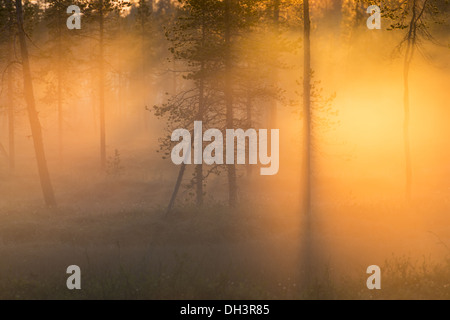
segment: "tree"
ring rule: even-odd
[[[15,35],[17,30],[16,25],[16,11],[12,0],[4,0],[0,2],[0,29],[5,31],[0,34],[0,44],[5,47],[2,51],[7,54],[3,57],[6,65],[2,71],[2,83],[6,75],[6,99],[5,103],[8,119],[8,147],[9,155],[5,149],[5,154],[8,158],[10,171],[15,168],[15,112],[16,110],[14,100],[14,80],[16,71],[15,68],[18,63],[14,56],[14,43]],[[1,92],[3,93],[4,89],[3,82]]]
[[[70,75],[74,73],[74,62],[73,47],[75,43],[73,34],[78,33],[77,30],[69,30],[66,26],[67,15],[66,11],[69,6],[78,3],[70,0],[49,0],[43,18],[48,29],[49,34],[49,38],[46,44],[45,57],[47,59],[44,70],[41,72],[47,81],[47,93],[44,99],[47,103],[55,103],[57,106],[58,140],[58,147],[60,162],[62,162],[63,156],[64,104],[72,90],[73,84]],[[56,86],[53,85],[56,81]]]
[[[439,8],[447,1],[431,0],[407,0],[397,3],[395,2],[386,4],[383,13],[393,21],[388,30],[407,30],[398,48],[400,52],[404,49],[403,77],[403,87],[404,85],[403,100],[404,117],[403,128],[403,139],[405,159],[405,192],[406,200],[410,201],[412,196],[413,174],[411,151],[410,132],[410,119],[411,115],[410,104],[410,85],[409,81],[410,75],[411,65],[417,50],[424,54],[423,41],[430,41],[438,45],[438,43],[431,33],[431,26],[430,22],[443,23],[439,16],[440,11]]]
[[[280,0],[273,0],[273,26],[275,35],[279,34],[280,14],[280,7],[281,5]],[[277,101],[274,99],[271,100],[270,120],[269,127],[272,128],[276,128],[277,120]],[[274,76],[273,82],[276,86],[277,81],[278,83],[278,78],[277,69],[275,69],[273,74]],[[279,59],[275,59],[276,62]]]
[[[232,19],[234,19],[231,6],[235,3],[233,0],[224,0],[224,72],[225,76],[224,93],[226,112],[226,128],[234,128],[233,92],[232,69],[233,69],[232,50]],[[227,167],[229,194],[229,205],[232,207],[236,206],[237,202],[237,192],[236,169],[235,164],[229,164]]]
[[[302,201],[302,213],[305,219],[305,224],[304,255],[305,275],[306,279],[309,279],[311,270],[311,214],[312,216],[311,207],[311,26],[310,15],[309,0],[304,0],[303,3],[304,35],[303,42],[304,48],[303,93],[303,176],[303,182],[302,187],[303,196],[301,197]]]
[[[169,154],[172,144],[170,138],[170,132],[175,128],[184,128],[192,126],[195,121],[201,121],[205,128],[211,123],[209,104],[211,100],[208,96],[213,94],[208,84],[212,74],[217,70],[213,61],[217,52],[212,36],[211,29],[215,18],[214,14],[217,10],[217,3],[213,0],[187,0],[181,2],[181,10],[180,15],[173,27],[166,31],[166,36],[172,45],[169,49],[173,56],[173,60],[182,62],[186,71],[183,78],[189,82],[189,86],[185,89],[172,95],[168,102],[160,107],[155,106],[156,116],[161,117],[166,117],[168,122],[167,129],[169,135],[161,140],[161,146],[165,151],[165,157]],[[202,163],[197,163],[192,183],[196,186],[196,203],[198,207],[203,204],[204,190],[204,172]],[[176,184],[169,203],[168,212],[170,212],[174,204],[186,167],[183,162],[180,168]]]
[[[150,39],[154,40],[153,39],[152,28],[152,20],[154,1],[139,0],[136,15],[136,19],[135,23],[138,31],[137,32],[140,39],[141,53],[141,68],[139,76],[141,84],[144,90],[146,90],[146,86],[150,80],[148,66],[148,60],[155,61],[155,57],[149,53],[154,53],[150,48]],[[147,105],[147,96],[143,94],[142,99],[142,105]],[[144,116],[144,124],[147,129],[148,126],[148,116]]]
[[[218,17],[218,32],[222,34],[222,54],[221,56],[223,68],[223,92],[225,112],[225,128],[230,129],[235,128],[236,116],[236,88],[240,81],[236,77],[236,69],[239,64],[240,59],[236,51],[244,36],[248,33],[258,20],[257,10],[259,2],[249,0],[247,1],[223,0],[222,13]],[[230,207],[235,207],[238,202],[238,197],[237,172],[235,164],[228,164],[227,169],[229,204]]]
[[[218,128],[223,131],[237,127],[249,127],[253,121],[253,100],[260,96],[272,99],[277,95],[266,87],[270,77],[261,70],[271,70],[265,63],[270,58],[257,62],[268,52],[261,53],[262,46],[255,48],[251,40],[254,35],[251,27],[256,25],[262,15],[264,6],[259,2],[249,0],[240,2],[234,1],[189,0],[181,2],[179,18],[172,29],[167,32],[169,41],[173,44],[170,50],[185,79],[185,86],[170,98],[168,103],[156,108],[157,116],[168,118],[168,135],[162,139],[162,146],[165,151],[165,158],[169,155],[171,145],[170,132],[175,128],[192,126],[194,121],[203,121],[204,130],[211,128]],[[223,170],[227,173],[229,201],[230,206],[237,205],[237,177],[235,165],[222,165],[214,166],[206,171],[202,163],[197,163],[192,184],[196,190],[196,201],[199,206],[203,203],[204,186],[206,179],[211,173],[220,174]],[[185,171],[185,165],[181,165],[169,209],[173,204]],[[254,79],[258,74],[262,79]]]
[[[15,167],[15,124],[14,115],[15,111],[13,98],[14,94],[13,89],[14,77],[13,62],[14,64],[13,55],[13,46],[15,29],[14,26],[14,22],[13,7],[12,0],[6,0],[6,8],[8,16],[8,22],[7,53],[7,77],[8,81],[7,88],[7,100],[8,114],[9,148],[9,166],[12,171]]]
[[[220,128],[220,130],[233,129],[245,119],[239,107],[246,106],[238,92],[246,90],[238,90],[246,83],[238,72],[243,60],[239,57],[239,49],[243,39],[249,32],[251,27],[258,21],[257,8],[260,3],[252,0],[241,1],[227,0],[222,1],[202,0],[187,0],[181,2],[181,15],[175,27],[168,34],[173,45],[170,49],[175,60],[180,61],[180,67],[185,70],[184,78],[187,82],[187,87],[173,95],[167,104],[156,108],[157,116],[168,118],[168,135],[162,139],[162,146],[168,156],[172,143],[170,139],[170,128],[186,128],[192,126],[193,122],[197,120],[203,122],[204,127]],[[204,175],[203,164],[197,162],[194,177],[194,183],[196,187],[197,204],[201,205],[203,201],[204,185],[204,177],[212,173],[218,173],[225,168],[227,175],[229,204],[232,208],[237,205],[237,176],[235,164],[223,165],[219,168],[215,166]],[[185,169],[182,164],[172,198],[176,197]]]
[[[105,58],[106,42],[108,34],[107,30],[105,28],[105,24],[114,17],[115,17],[120,19],[119,12],[130,5],[129,2],[124,1],[102,0],[97,0],[93,1],[88,1],[84,3],[85,9],[85,14],[88,20],[92,22],[98,23],[98,55],[96,60],[98,67],[98,77],[99,107],[100,129],[100,164],[103,170],[106,166],[106,116],[105,99],[106,77]],[[109,33],[110,35],[115,29],[111,24],[112,28],[108,28]]]
[[[105,108],[105,84],[104,49],[104,26],[105,12],[109,11],[112,7],[112,2],[100,0],[97,2],[98,8],[99,38],[99,59],[98,63],[99,67],[99,101],[100,123],[100,155],[101,167],[105,169],[106,163],[106,141]]]
[[[27,108],[32,134],[37,162],[41,185],[46,205],[51,206],[56,206],[56,201],[48,169],[44,147],[41,125],[36,108],[30,66],[29,58],[23,19],[22,4],[21,0],[16,0],[17,25],[18,29],[18,35],[22,60],[22,65],[25,99],[27,104]]]
[[[147,67],[147,62],[146,62],[148,46],[147,39],[150,29],[150,19],[153,13],[153,0],[150,0],[149,3],[145,0],[139,0],[139,5],[137,10],[136,21],[138,25],[140,30],[141,44],[142,71],[142,79],[144,83],[146,81]]]

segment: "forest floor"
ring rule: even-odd
[[[314,299],[450,299],[450,227],[448,215],[450,204],[444,195],[436,195],[439,199],[418,200],[413,206],[387,202],[359,202],[355,200],[339,201],[332,199],[315,202],[316,216],[313,225],[313,238],[315,243],[317,271],[309,287],[302,286],[300,267],[302,234],[301,216],[292,201],[296,191],[279,188],[278,194],[261,188],[245,193],[246,185],[241,185],[241,207],[231,210],[222,202],[209,200],[204,209],[198,209],[181,199],[173,215],[165,216],[165,208],[172,184],[154,176],[139,180],[129,176],[119,178],[73,175],[59,175],[54,179],[59,203],[58,208],[46,208],[42,203],[39,186],[33,177],[19,173],[11,177],[3,176],[0,191],[4,196],[0,201],[0,299]],[[366,289],[367,266],[378,263],[382,271],[382,289],[374,291]],[[77,264],[81,269],[81,290],[66,289],[66,268]]]

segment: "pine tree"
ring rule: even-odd
[[[215,94],[209,84],[212,75],[218,71],[214,59],[217,53],[212,30],[215,18],[214,14],[217,10],[217,1],[211,0],[188,0],[181,2],[182,6],[179,18],[172,28],[168,29],[166,33],[168,39],[172,45],[169,49],[173,56],[173,60],[183,62],[183,67],[188,69],[183,78],[188,81],[189,85],[186,89],[179,92],[169,99],[168,103],[160,107],[155,107],[156,116],[168,118],[168,132],[171,132],[174,128],[189,127],[196,121],[202,121],[204,127],[211,125],[211,96]],[[203,164],[199,162],[196,166],[193,182],[196,187],[196,202],[199,207],[203,204],[204,187],[204,175]],[[185,171],[185,164],[182,164],[170,202],[168,212],[172,208]],[[169,136],[161,141],[161,146],[167,157],[172,145]]]
[[[239,97],[239,67],[241,63],[238,52],[243,39],[250,29],[258,20],[257,10],[258,2],[249,0],[240,2],[232,0],[219,1],[205,0],[188,0],[180,2],[184,11],[175,27],[168,33],[169,39],[173,44],[170,49],[175,59],[183,63],[182,68],[191,68],[185,78],[190,84],[186,89],[179,92],[164,105],[156,108],[157,116],[164,116],[168,114],[169,128],[192,126],[193,122],[197,120],[202,121],[206,128],[233,129],[244,120],[238,107],[242,106]],[[236,166],[232,164],[224,166],[227,174],[228,184],[229,204],[232,208],[237,205],[237,181]],[[197,204],[201,205],[203,201],[204,169],[202,164],[196,164],[195,177]],[[172,144],[169,135],[162,139],[162,146],[168,156]],[[175,196],[186,168],[182,164],[172,200]],[[206,176],[213,172],[220,172],[219,168],[213,167],[207,172]]]
[[[93,1],[87,1],[83,3],[86,20],[91,23],[97,24],[98,28],[97,36],[96,38],[98,42],[98,54],[95,63],[98,67],[98,83],[100,130],[100,164],[102,169],[106,169],[106,110],[105,101],[106,79],[106,66],[107,62],[105,57],[108,38],[116,29],[114,26],[113,22],[120,18],[120,12],[125,8],[130,6],[130,3],[125,1],[99,0],[95,0]]]
[[[44,54],[45,60],[45,66],[41,72],[41,75],[45,80],[47,84],[47,91],[44,99],[47,104],[57,104],[58,142],[58,147],[60,162],[62,162],[63,156],[63,152],[64,110],[64,105],[68,99],[73,93],[73,77],[75,65],[74,61],[76,58],[73,51],[77,41],[76,36],[80,34],[78,30],[69,30],[66,25],[67,14],[66,11],[70,5],[79,5],[79,3],[69,0],[49,0],[43,18],[45,24],[48,30],[48,39],[45,45],[45,50]]]
[[[403,121],[403,139],[405,159],[405,193],[406,199],[409,203],[412,197],[413,175],[413,169],[411,152],[410,131],[410,120],[411,116],[410,99],[410,85],[409,81],[412,61],[413,61],[417,51],[425,55],[424,44],[426,41],[439,45],[439,41],[434,38],[432,34],[432,30],[433,24],[442,24],[445,20],[442,15],[443,8],[448,6],[448,2],[440,0],[407,0],[399,3],[395,1],[387,3],[383,8],[383,15],[387,17],[393,21],[387,30],[404,30],[406,31],[402,40],[398,47],[399,52],[404,52],[403,79],[404,90],[403,95],[404,123]]]
[[[41,125],[36,108],[34,94],[29,57],[26,41],[27,36],[25,32],[24,23],[22,4],[21,0],[16,0],[17,25],[18,31],[18,35],[22,60],[22,65],[25,99],[27,104],[27,108],[32,134],[35,150],[37,162],[41,185],[43,191],[45,202],[48,206],[55,206],[56,202],[47,164],[43,141]]]

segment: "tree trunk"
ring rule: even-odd
[[[273,18],[276,30],[277,32],[279,22],[280,8],[280,0],[273,0],[274,6]]]
[[[226,129],[234,129],[233,97],[232,86],[232,79],[231,75],[232,69],[231,46],[231,23],[232,25],[231,17],[231,0],[225,0],[225,50],[226,54],[225,59],[225,89],[226,121]],[[227,167],[228,178],[229,194],[229,206],[234,208],[237,204],[237,189],[236,172],[236,168],[235,164],[228,164]]]
[[[99,48],[99,98],[100,106],[99,104],[100,118],[100,161],[101,167],[103,170],[106,166],[106,139],[105,116],[105,85],[104,62],[104,23],[103,2],[104,1],[100,0],[99,26],[100,33]]]
[[[13,7],[11,0],[7,0],[7,7],[9,18],[8,33],[9,31],[8,44],[8,69],[7,76],[8,80],[7,87],[8,124],[9,146],[9,167],[11,171],[15,169],[15,125],[14,112],[13,89],[13,71],[12,67],[13,55],[14,29],[13,30],[14,18],[12,12]]]
[[[409,77],[410,61],[408,57],[409,53],[405,56],[404,71],[404,113],[403,136],[404,143],[405,165],[405,192],[406,200],[411,201],[412,181],[412,164],[410,146],[409,128],[410,122],[410,112],[409,89]],[[414,49],[408,48],[407,52],[408,51],[412,51]],[[409,43],[407,47],[410,47]],[[412,59],[412,52],[411,57]]]
[[[415,52],[415,48],[417,37],[417,24],[418,18],[417,5],[417,1],[413,0],[412,9],[412,16],[409,27],[407,38],[407,45],[404,63],[404,112],[403,135],[404,144],[405,164],[405,196],[408,203],[411,199],[412,193],[412,163],[409,131],[410,123],[410,108],[409,85],[409,76],[410,68]],[[423,5],[422,14],[426,4],[426,0]]]
[[[270,129],[276,128],[277,124],[277,119],[278,115],[277,108],[277,102],[275,98],[271,98],[269,102],[269,119],[268,124]],[[276,37],[279,31],[279,27],[280,5],[280,0],[273,0],[273,17],[274,33]],[[274,86],[276,86],[278,82],[278,71],[276,65],[272,71],[272,77],[271,81]],[[277,57],[274,57],[275,61],[277,60]],[[269,144],[273,143],[270,140]],[[270,151],[270,144],[269,149]]]
[[[196,203],[197,207],[201,207],[203,204],[203,192],[204,194],[203,187],[203,164],[199,164],[197,165],[196,166],[196,174],[195,172],[196,178]]]
[[[197,164],[196,167],[196,203],[199,208],[203,205],[203,164]],[[201,67],[201,77],[199,87],[199,104],[198,117],[198,121],[204,121],[204,83],[203,74],[204,66],[204,62],[202,62]]]
[[[22,60],[22,64],[24,83],[24,90],[30,124],[35,150],[40,180],[45,202],[49,206],[55,206],[56,202],[52,185],[47,165],[41,127],[37,111],[36,110],[31,74],[25,32],[23,28],[23,17],[21,0],[16,0],[17,23],[19,32],[19,38]]]
[[[203,186],[203,164],[197,164],[195,168],[195,174],[196,196],[196,204],[199,208],[203,205],[204,200],[203,193],[204,195]],[[204,82],[205,84],[204,76],[205,62],[202,60],[200,68],[199,93],[199,106],[196,121],[203,121],[204,119],[205,106],[204,93]],[[185,172],[186,166],[184,162],[180,168],[178,176],[173,193],[172,194],[166,214],[169,214],[172,210]],[[202,48],[205,44],[206,34],[204,20],[202,22]],[[176,81],[174,81],[174,90],[176,90]]]
[[[251,129],[253,124],[253,118],[252,120],[253,114],[252,116],[253,102],[251,92],[251,83],[247,92],[246,111],[247,129]],[[252,167],[253,169],[253,165],[250,164],[250,144],[249,142],[246,146],[247,162],[246,169],[247,173],[247,177],[251,177],[253,172]]]
[[[187,164],[183,163],[180,168],[175,187],[170,200],[166,213],[166,215],[170,214],[173,209],[177,195],[179,191],[184,174],[185,173],[186,165]]]
[[[336,36],[339,36],[340,30],[341,32],[342,14],[343,0],[333,0],[332,3],[331,13],[334,20],[335,26],[333,29],[334,30],[337,32]]]
[[[309,286],[312,273],[312,260],[311,220],[311,140],[311,59],[310,36],[311,24],[310,19],[309,2],[308,0],[304,0],[304,66],[303,101],[303,134],[304,138],[303,147],[303,184],[302,188],[303,193],[302,200],[302,215],[305,221],[304,228],[304,234],[302,258],[303,271],[304,273],[302,278],[305,286]]]
[[[201,62],[200,69],[199,92],[199,107],[198,112],[197,121],[202,121],[202,123],[204,119],[205,107],[205,101],[204,93],[205,89],[204,87],[205,83],[204,74],[205,66],[205,62],[203,59]],[[196,203],[198,207],[202,206],[204,201],[203,196],[204,192],[203,187],[204,180],[203,179],[203,164],[196,164],[196,174],[195,172],[196,180]],[[206,30],[204,16],[202,16],[202,23],[201,27],[202,35],[201,47],[204,48],[206,39]],[[201,149],[203,151],[203,145]]]
[[[311,65],[310,38],[310,25],[309,4],[309,0],[304,0],[304,63],[303,104],[303,117],[304,141],[303,149],[304,147],[303,157],[304,161],[303,166],[304,191],[303,204],[303,212],[308,218],[311,210],[311,141]]]
[[[8,92],[7,96],[8,110],[8,119],[9,153],[9,167],[11,171],[15,169],[15,124],[14,113],[13,90],[13,73],[9,65],[8,72]]]
[[[59,157],[60,163],[62,163],[63,155],[63,121],[62,100],[62,71],[60,66],[58,69],[58,97],[57,95],[58,103],[58,128],[59,134],[58,132],[59,146],[58,144]]]
[[[141,87],[145,90],[147,90],[146,83],[147,85],[147,73],[148,69],[147,64],[147,54],[146,35],[147,37],[146,28],[146,24],[145,24],[147,16],[146,15],[147,11],[146,10],[146,0],[140,0],[139,3],[141,11],[141,19],[140,23],[141,33],[141,62],[142,66],[141,73],[141,79],[142,83]],[[147,130],[149,129],[150,125],[149,126],[150,119],[148,115],[144,115],[144,129]],[[142,105],[145,106],[147,105],[147,96],[145,93],[142,97]],[[150,0],[149,4],[149,8],[150,14],[153,14],[153,0]]]
[[[60,164],[62,164],[63,154],[62,156],[63,150],[62,152],[63,146],[63,121],[62,98],[62,38],[61,21],[59,21],[58,30],[58,46],[57,79],[57,97],[58,119],[58,135],[59,143],[58,147]],[[60,17],[63,12],[59,12]],[[60,11],[62,10],[57,10]]]

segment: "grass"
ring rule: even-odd
[[[135,211],[111,213],[106,220],[105,214],[61,213],[49,212],[43,208],[30,215],[3,216],[1,225],[2,257],[0,264],[0,299],[282,299],[450,299],[450,260],[448,256],[437,262],[428,257],[392,256],[382,264],[382,290],[368,290],[365,285],[368,275],[332,268],[333,263],[321,263],[307,287],[301,285],[297,258],[293,253],[299,248],[293,235],[298,232],[298,227],[281,224],[277,225],[261,212],[247,213],[249,208],[244,207],[232,213],[224,206],[218,204],[200,211],[188,206],[179,209],[172,216],[164,217],[161,209],[155,208],[153,213]],[[82,272],[82,290],[69,291],[65,285],[67,277],[64,269],[71,264],[80,265]]]
[[[449,273],[450,265],[448,260],[443,264],[428,265],[427,262],[413,263],[409,258],[392,258],[383,266],[382,289],[372,291],[365,288],[365,279],[342,278],[333,281],[324,273],[317,277],[308,288],[301,288],[292,282],[275,285],[264,285],[264,281],[259,281],[255,274],[241,275],[241,280],[236,280],[236,270],[228,270],[230,272],[205,275],[198,269],[192,268],[192,261],[188,259],[181,259],[171,268],[143,266],[139,272],[133,265],[128,268],[123,266],[113,269],[89,267],[82,270],[82,290],[67,290],[64,285],[66,277],[62,274],[43,277],[36,274],[12,274],[0,277],[0,299],[168,299],[284,299],[404,299],[450,299]]]
[[[448,245],[450,203],[445,198],[419,199],[411,208],[397,201],[379,200],[364,201],[326,190],[318,198],[327,200],[315,202],[313,236],[317,257],[314,275],[309,275],[309,286],[302,282],[301,266],[302,218],[298,213],[296,190],[285,188],[284,184],[267,186],[262,184],[248,187],[240,196],[241,206],[231,211],[224,203],[207,199],[208,205],[200,210],[185,200],[182,192],[176,209],[171,216],[164,216],[166,199],[170,196],[172,184],[150,178],[141,181],[130,177],[106,178],[77,175],[73,177],[56,179],[59,207],[52,209],[42,207],[40,189],[26,176],[0,182],[0,193],[11,196],[0,198],[0,299],[309,299],[450,299],[450,261]],[[380,265],[382,272],[382,289],[373,291],[366,289],[366,267],[373,264]],[[81,267],[81,290],[70,291],[66,287],[66,267],[74,264]]]

